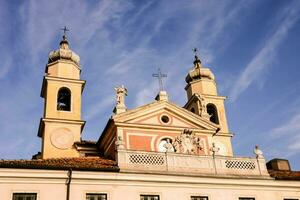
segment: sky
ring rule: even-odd
[[[138,0],[134,1],[108,0],[75,1],[71,0],[10,1],[0,0],[0,135],[0,159],[29,159],[41,149],[41,139],[37,137],[39,121],[43,113],[43,99],[39,96],[49,52],[57,49],[63,33],[60,29],[66,25],[70,30],[67,34],[71,49],[81,56],[82,78],[87,81],[83,94],[82,117],[87,122],[82,135],[83,140],[97,140],[112,113],[115,102],[114,87],[124,84],[128,90],[126,105],[130,109],[152,102],[158,91],[158,81],[151,76],[159,68],[169,76],[162,81],[171,101],[182,107],[186,102],[185,77],[187,73],[193,66],[193,48],[197,46],[203,66],[210,68],[215,75],[220,95],[227,96],[226,105],[227,118],[230,130],[234,135],[232,140],[235,156],[254,156],[253,151],[255,145],[259,145],[268,161],[273,158],[287,158],[294,170],[300,170],[300,49],[300,1],[296,0],[239,0],[185,0]]]

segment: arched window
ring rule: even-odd
[[[215,105],[210,103],[211,104],[207,104],[207,112],[210,116],[210,121],[214,123],[219,124],[218,114],[217,109]]]
[[[66,111],[70,111],[71,109],[71,93],[69,89],[64,87],[62,88],[60,88],[58,92],[57,99],[57,110]]]

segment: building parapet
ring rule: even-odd
[[[266,166],[264,158],[233,157],[223,156],[203,156],[193,155],[165,152],[166,153],[156,152],[134,151],[130,150],[118,149],[117,154],[118,165],[121,171],[147,172],[152,173],[186,174],[203,175],[216,175],[225,176],[229,175],[246,177],[249,176],[258,176],[266,178],[270,178]]]

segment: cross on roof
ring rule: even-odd
[[[63,26],[65,27],[60,29],[63,30],[64,34],[63,37],[66,38],[66,35],[67,31],[71,31],[69,29],[68,30],[66,26]]]
[[[165,90],[163,89],[163,85],[162,78],[168,77],[167,76],[167,74],[162,74],[160,68],[158,68],[158,73],[154,74],[152,74],[152,77],[154,77],[158,78],[159,86],[159,90],[161,91]]]
[[[195,57],[194,64],[199,67],[199,64],[201,64],[201,61],[198,56],[198,49],[196,48],[194,48],[192,49],[195,55]]]

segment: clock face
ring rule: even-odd
[[[74,142],[74,137],[72,133],[69,129],[65,128],[59,128],[57,129],[56,129],[52,132],[50,137],[52,145],[56,147],[56,148],[63,149],[67,149],[71,148]]]

